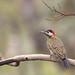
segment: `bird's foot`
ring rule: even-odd
[[[57,55],[51,54],[50,55],[50,59],[54,56],[55,56]]]

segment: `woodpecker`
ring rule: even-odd
[[[66,51],[62,42],[59,38],[57,38],[54,30],[49,30],[45,31],[41,31],[41,33],[42,33],[48,37],[47,42],[47,46],[51,54],[55,54],[54,55],[58,57],[56,58],[59,58],[63,64],[64,64],[65,68],[69,68],[70,66],[69,62],[67,60],[67,56]]]

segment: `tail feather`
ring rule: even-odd
[[[70,66],[69,61],[68,63],[67,59],[63,59],[63,63],[66,68],[69,68]]]

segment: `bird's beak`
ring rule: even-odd
[[[45,34],[45,31],[40,31],[40,33]]]
[[[45,32],[47,31],[41,31],[39,32],[47,36],[47,37],[51,37]]]

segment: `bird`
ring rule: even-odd
[[[47,42],[47,46],[52,56],[53,53],[59,60],[60,58],[61,63],[64,63],[62,64],[66,67],[64,68],[70,68],[70,64],[67,59],[67,54],[62,41],[57,37],[56,38],[56,34],[54,30],[50,29],[51,30],[41,31],[39,32],[47,36],[48,37]]]

